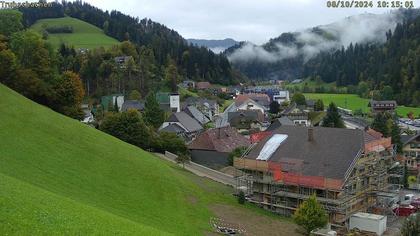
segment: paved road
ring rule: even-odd
[[[206,177],[218,182],[228,185],[232,186],[234,187],[236,182],[234,177],[230,175],[220,172],[192,162],[185,164],[185,169],[197,175],[202,177]],[[162,159],[175,163],[176,163],[173,154],[167,156],[163,154],[159,153],[154,153],[154,154]]]

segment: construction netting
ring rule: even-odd
[[[290,172],[283,172],[280,163],[278,163],[267,161],[260,161],[249,159],[239,158],[235,158],[234,165],[236,168],[243,169],[253,170],[272,173],[272,177],[274,182],[282,183],[286,185],[291,185],[302,186],[312,188],[324,189],[341,190],[343,184],[342,180],[323,177],[324,176],[309,176],[298,173]]]
[[[264,139],[265,138],[271,135],[273,133],[269,131],[264,131],[262,132],[255,133],[250,135],[250,139],[251,143],[257,143]]]

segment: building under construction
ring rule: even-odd
[[[381,134],[372,130],[355,130],[334,128],[281,126],[258,143],[251,146],[243,156],[234,160],[234,166],[245,174],[237,178],[237,189],[245,192],[249,201],[257,204],[264,208],[283,215],[292,215],[299,204],[313,194],[317,195],[317,200],[322,204],[329,214],[329,221],[337,225],[343,225],[354,212],[365,212],[377,203],[377,194],[388,192],[389,185],[388,180],[389,176],[388,171],[394,162],[395,153],[390,138],[383,138]]]

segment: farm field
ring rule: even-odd
[[[240,206],[233,197],[231,188],[194,175],[178,166],[159,159],[151,154],[99,131],[35,103],[0,84],[0,93],[3,97],[0,101],[0,141],[0,231],[2,235],[173,235],[201,235],[213,232],[210,221],[213,217],[225,217],[226,222],[230,220],[229,215],[220,212],[242,212],[247,218],[231,218],[233,224],[252,225],[249,231],[256,227],[267,228],[269,232],[277,232],[276,228],[283,228],[293,236],[297,227],[288,220],[271,214],[251,205]],[[255,221],[257,225],[248,223]]]
[[[360,98],[357,94],[330,94],[308,93],[304,94],[307,99],[315,99],[313,100],[319,99],[323,100],[323,101],[326,106],[332,102],[334,102],[337,106],[355,111],[356,110],[361,108],[363,112],[367,112],[371,109],[368,107],[369,99]],[[416,117],[420,115],[420,107],[412,107],[398,106],[397,110],[397,114],[401,116],[406,117],[408,112],[412,111]]]
[[[62,17],[64,18],[59,18],[43,19],[39,20],[29,28],[42,34],[44,27],[59,26],[72,26],[74,31],[73,33],[65,33],[49,34],[47,41],[51,43],[54,48],[58,48],[61,43],[69,44],[76,48],[82,48],[91,49],[101,47],[107,48],[119,43],[117,40],[104,34],[104,32],[99,28],[86,22],[80,20],[75,18],[69,17]]]

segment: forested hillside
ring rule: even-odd
[[[189,45],[187,41],[183,38],[175,31],[170,29],[163,25],[146,18],[140,20],[139,18],[126,15],[118,11],[105,11],[80,1],[72,2],[54,3],[54,7],[50,8],[31,8],[21,9],[26,27],[43,18],[55,18],[67,15],[87,22],[103,29],[106,34],[121,41],[130,41],[135,44],[138,50],[143,46],[153,53],[150,63],[152,63],[159,67],[167,66],[171,59],[177,65],[179,75],[183,77],[199,81],[209,81],[213,83],[228,84],[236,82],[238,78],[235,77],[229,62],[225,56],[215,54],[206,48]]]
[[[397,25],[393,33],[390,30],[387,34],[387,41],[384,45],[376,44],[355,45],[351,44],[348,48],[339,50],[333,53],[324,53],[309,61],[305,66],[304,76],[318,77],[327,82],[337,81],[337,85],[359,85],[360,88],[364,88],[368,91],[374,90],[386,92],[388,99],[396,99],[399,104],[418,106],[420,105],[420,17],[409,20]]]

